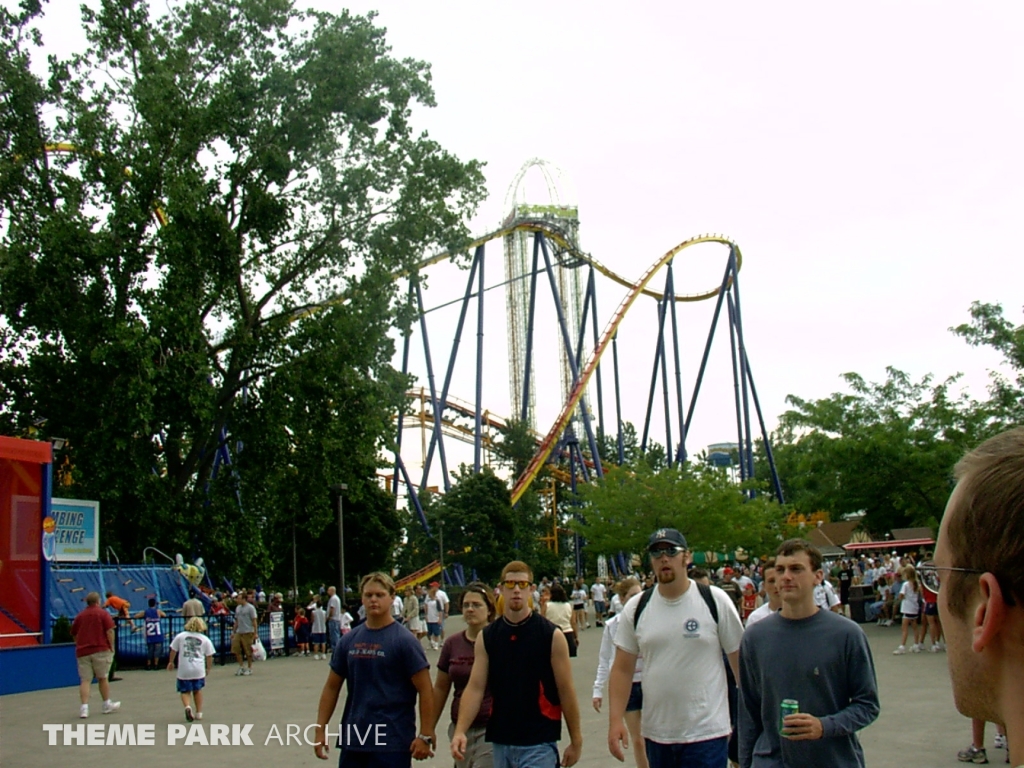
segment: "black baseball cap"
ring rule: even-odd
[[[685,538],[678,530],[671,528],[664,528],[656,530],[649,538],[648,545],[649,549],[658,544],[669,544],[681,547],[684,549],[688,548]]]

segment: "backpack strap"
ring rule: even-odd
[[[645,589],[641,594],[633,619],[633,626],[635,631],[640,617],[650,601],[656,586],[652,586],[652,587]]]
[[[719,617],[717,605],[715,601],[710,587],[701,582],[695,582],[698,589],[711,614],[716,625],[719,623]]]
[[[694,581],[697,587],[712,616],[716,626],[719,621],[719,615],[717,605],[715,601],[710,587],[700,582]],[[656,586],[653,586],[644,590],[640,597],[634,616],[633,621],[634,631],[636,628],[640,617],[646,607],[650,601]]]

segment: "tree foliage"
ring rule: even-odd
[[[479,163],[460,161],[410,124],[413,105],[434,106],[429,69],[425,63],[392,57],[374,17],[295,11],[287,0],[174,1],[154,14],[142,0],[105,0],[81,13],[90,48],[82,54],[48,60],[46,77],[33,75],[32,59],[42,41],[33,29],[43,7],[28,1],[19,14],[0,7],[0,310],[0,418],[3,430],[14,434],[44,416],[47,432],[70,439],[75,483],[65,493],[102,501],[102,541],[128,553],[150,544],[202,555],[222,573],[265,573],[290,554],[273,533],[297,514],[307,535],[317,538],[330,526],[329,483],[347,481],[357,502],[374,509],[373,471],[407,384],[391,367],[390,327],[407,327],[412,311],[392,281],[426,252],[466,241],[465,220],[484,194]],[[73,151],[44,151],[61,142]]]
[[[636,552],[643,551],[652,532],[662,527],[674,527],[683,532],[692,550],[723,552],[741,547],[758,553],[774,547],[786,512],[768,493],[760,493],[749,499],[726,471],[706,464],[696,463],[653,469],[643,460],[631,466],[608,469],[602,482],[578,487],[584,504],[578,529],[585,537],[590,553],[612,555],[621,551]]]
[[[1024,423],[1024,324],[1016,326],[1004,316],[1002,305],[974,301],[970,309],[971,321],[953,328],[953,332],[973,346],[988,346],[1003,355],[1005,365],[1012,371],[1012,379],[996,370],[990,373],[990,398],[986,407],[996,426],[1007,427]]]
[[[786,497],[800,512],[829,511],[833,517],[864,511],[864,527],[880,536],[893,528],[937,525],[951,489],[953,467],[957,460],[986,434],[989,422],[985,411],[965,393],[956,393],[957,376],[935,385],[930,375],[916,382],[899,369],[888,368],[885,382],[868,382],[853,372],[842,376],[850,390],[817,400],[807,400],[791,395],[787,401],[794,407],[782,415],[773,450]]]

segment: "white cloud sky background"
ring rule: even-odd
[[[874,381],[883,378],[886,364],[941,378],[962,371],[973,395],[980,398],[996,355],[969,347],[946,329],[967,320],[971,300],[1002,302],[1013,322],[1021,322],[1024,100],[1024,6],[1018,3],[870,2],[854,6],[816,3],[432,3],[379,1],[347,3],[355,14],[377,9],[395,56],[429,61],[439,107],[416,110],[416,123],[457,156],[485,161],[490,196],[472,223],[476,234],[496,228],[507,187],[524,160],[538,156],[561,166],[577,191],[583,249],[625,276],[637,277],[667,249],[700,232],[725,232],[744,252],[741,287],[747,348],[770,429],[790,393],[813,399],[841,389],[840,372],[855,371]],[[728,353],[722,335],[688,443],[692,451],[735,435]],[[626,419],[642,422],[653,352],[653,302],[619,335],[636,357],[623,361],[627,383]],[[508,408],[503,295],[488,293],[486,407],[504,415]],[[719,282],[725,253],[705,245],[677,262],[677,291],[694,292]],[[684,347],[684,388],[688,399],[713,304],[681,307],[680,321],[694,337]],[[471,401],[475,316],[471,311],[462,344],[460,372],[452,393]],[[467,276],[432,275],[426,305],[435,306],[461,290]],[[430,328],[437,377],[442,377],[455,316]],[[625,290],[606,281],[598,285],[602,329]],[[58,18],[59,3],[51,3],[48,41],[78,32],[69,15]],[[545,432],[559,405],[541,393],[538,428]],[[488,285],[501,279],[500,245],[489,247]],[[320,0],[309,4],[336,13],[343,4]],[[546,389],[556,388],[552,369]],[[663,426],[653,436],[664,443]]]

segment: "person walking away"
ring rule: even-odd
[[[642,678],[643,660],[638,656],[630,694],[624,717],[632,743],[637,768],[649,768],[644,743],[641,732],[641,715],[643,698],[641,682]],[[603,630],[597,670],[593,687],[592,704],[596,712],[600,713],[604,696],[604,689],[614,658],[616,650],[614,638],[621,615],[617,612],[606,621]],[[616,584],[615,589],[622,605],[635,595],[642,591],[638,580],[632,577],[627,577]]]
[[[366,620],[341,637],[333,652],[318,708],[314,751],[317,757],[326,760],[329,752],[325,729],[334,712],[342,685],[346,685],[347,692],[339,736],[339,768],[409,768],[412,759],[422,760],[431,756],[435,741],[433,727],[435,719],[428,663],[421,644],[392,617],[391,608],[395,592],[394,581],[385,573],[375,572],[363,577],[360,584],[361,601],[366,611]],[[416,730],[416,707],[418,697],[420,729]]]
[[[206,634],[207,626],[204,620],[197,616],[189,619],[185,624],[184,631],[177,634],[171,642],[167,670],[174,671],[176,655],[178,659],[176,682],[176,689],[180,696],[184,709],[185,719],[190,722],[203,717],[203,691],[205,680],[211,669],[213,656],[215,652],[214,646]]]
[[[295,612],[295,617],[293,621],[293,632],[296,640],[298,656],[309,656],[310,623],[305,614],[305,609],[301,606],[297,606]]]
[[[115,637],[113,620],[108,612],[100,607],[100,596],[98,592],[90,592],[86,597],[86,608],[77,615],[72,623],[71,633],[76,645],[76,656],[80,681],[80,718],[89,717],[89,701],[92,678],[97,679],[103,704],[101,713],[108,714],[117,712],[121,704],[110,699],[108,675],[114,654],[113,650]]]
[[[493,706],[486,730],[486,740],[493,745],[495,768],[555,768],[559,764],[558,745],[564,716],[571,742],[562,755],[561,766],[569,768],[579,760],[583,745],[579,710],[573,682],[567,643],[561,631],[552,623],[534,611],[530,605],[533,582],[532,569],[521,561],[511,561],[504,566],[501,576],[502,616],[480,632],[475,643],[475,658],[470,678],[461,700],[458,719],[451,742],[451,753],[455,760],[465,760],[469,728],[479,713],[486,692],[490,690]]]
[[[859,625],[833,612],[822,608],[815,601],[814,590],[824,577],[821,552],[805,540],[793,539],[781,543],[776,553],[776,571],[783,609],[749,627],[742,641],[740,654],[739,761],[741,768],[793,768],[797,766],[827,766],[831,768],[864,768],[864,757],[856,732],[875,721],[879,712],[877,680],[868,641]]]
[[[451,709],[448,736],[451,742],[458,719],[461,698],[469,681],[475,658],[475,642],[480,633],[495,617],[495,610],[493,596],[489,587],[481,582],[471,582],[461,597],[461,612],[467,627],[464,631],[448,637],[443,644],[437,666],[438,670],[434,686],[434,730],[453,686],[454,692]],[[486,729],[493,703],[486,689],[479,711],[466,732],[467,742],[463,760],[457,760],[455,768],[493,768],[494,762],[492,745],[486,741]]]
[[[341,625],[342,603],[340,598],[337,594],[336,587],[332,586],[327,589],[328,596],[327,609],[327,619],[329,650],[333,651],[336,647],[341,637]]]
[[[572,609],[575,619],[576,626],[581,630],[589,627],[586,612],[586,604],[588,597],[586,586],[582,579],[578,579],[576,583],[575,587],[570,596]],[[562,585],[558,584],[559,588]]]
[[[578,612],[570,603],[561,584],[556,583],[550,587],[550,598],[546,606],[544,616],[561,630],[567,641],[570,657],[576,657],[580,640]]]
[[[158,601],[154,598],[149,598],[147,609],[134,615],[134,618],[142,618],[147,647],[147,655],[146,670],[154,670],[159,669],[163,653],[164,635],[162,623],[162,619],[166,618],[166,614],[156,606]]]
[[[326,658],[325,643],[326,645],[326,612],[318,600],[314,600],[314,606],[311,612],[312,616],[311,627],[311,642],[313,646],[314,655],[314,659],[318,660],[322,658]]]

